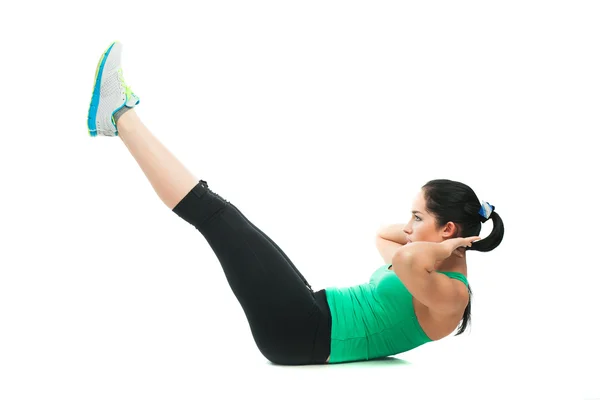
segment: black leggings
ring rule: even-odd
[[[284,365],[324,364],[330,353],[331,317],[324,290],[314,292],[306,280],[284,253],[270,238],[255,226],[232,204],[208,188],[207,183],[202,180],[174,207],[173,212],[196,228],[206,239],[219,260],[231,289],[238,300],[247,318],[255,342],[262,354],[271,362]]]

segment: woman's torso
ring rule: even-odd
[[[441,313],[431,310],[422,303],[413,297],[413,305],[417,319],[422,328],[429,338],[433,340],[439,340],[451,334],[456,329],[463,317],[464,312],[464,308],[458,311],[454,314]],[[447,272],[457,272],[467,277],[467,268],[466,261],[464,258],[444,269]],[[463,283],[459,281],[454,281],[456,285],[464,287]]]
[[[464,310],[451,315],[439,313],[431,310],[413,296],[412,301],[415,314],[421,327],[427,336],[433,341],[439,340],[451,334],[457,328],[463,317]],[[466,264],[462,264],[449,269],[453,272],[458,272],[466,276]],[[329,356],[325,362],[329,362],[330,357]]]
[[[430,311],[428,307],[427,307],[417,300],[413,298],[413,305],[417,319],[423,330],[430,339],[434,340],[439,340],[451,334],[456,329],[463,317],[463,312],[452,315],[437,314]]]

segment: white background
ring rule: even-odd
[[[600,5],[592,1],[415,2],[297,1],[105,2],[8,2],[0,15],[1,210],[0,279],[0,399],[181,399],[251,397],[266,399],[347,398],[529,398],[591,399],[600,397],[597,231],[598,146],[594,144],[600,125]],[[272,365],[257,351],[244,315],[204,237],[164,206],[119,138],[88,137],[86,120],[98,58],[114,39],[124,43],[122,64],[126,81],[141,99],[136,111],[152,132],[200,178],[233,204],[282,247],[315,289],[364,283],[382,262],[373,242],[380,225],[408,221],[414,196],[428,180],[442,178],[466,182],[481,199],[494,204],[505,225],[504,242],[491,253],[468,252],[469,278],[474,292],[472,326],[467,332],[382,361],[323,366],[285,367]],[[489,234],[493,224],[485,223],[481,235]]]

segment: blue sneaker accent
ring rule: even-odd
[[[96,122],[96,118],[98,109],[98,105],[100,98],[100,94],[101,78],[104,67],[109,54],[116,42],[113,42],[104,54],[99,64],[97,71],[92,98],[88,114],[88,131],[91,137],[97,136]]]

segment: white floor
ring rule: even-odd
[[[66,352],[54,351],[56,359],[48,359],[39,354],[22,356],[18,361],[13,360],[12,368],[3,370],[1,393],[5,399],[61,398],[114,399],[152,399],[175,398],[182,399],[243,397],[248,396],[270,399],[288,398],[302,399],[308,396],[357,398],[391,396],[414,399],[481,399],[529,398],[542,399],[590,399],[599,397],[597,386],[592,386],[595,374],[573,377],[578,365],[574,361],[570,364],[559,359],[531,361],[518,354],[506,355],[492,354],[487,360],[465,352],[462,359],[442,354],[436,359],[420,360],[416,356],[369,362],[323,366],[291,367],[272,366],[249,352],[214,358],[213,352],[199,352],[175,353],[176,346],[167,354],[165,343],[156,343],[161,349],[125,353],[106,351],[104,356],[82,349],[78,357]]]

